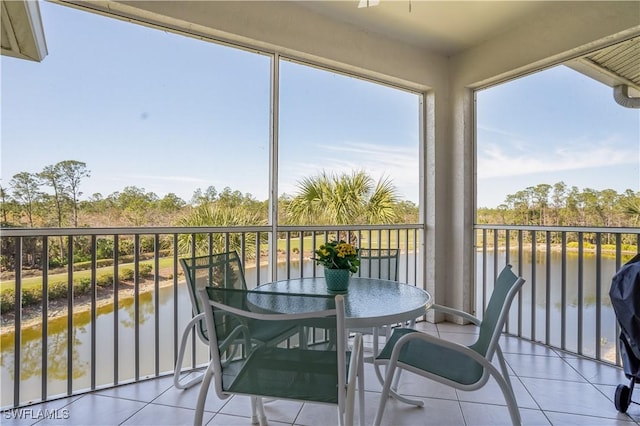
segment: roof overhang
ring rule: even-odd
[[[1,30],[0,35],[1,53],[8,56],[40,62],[48,54],[44,33],[39,7],[37,1],[21,0],[1,0],[0,5]]]
[[[594,52],[567,63],[566,65],[614,89],[614,97],[619,104],[629,107],[640,108],[640,36],[639,36]]]

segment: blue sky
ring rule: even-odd
[[[96,192],[106,196],[131,184],[163,196],[170,191],[188,201],[196,188],[229,187],[265,200],[268,193],[269,135],[269,57],[259,55],[41,2],[41,9],[49,53],[41,64],[2,56],[1,184],[6,188],[13,175],[22,171],[37,173],[46,166],[70,159],[85,162],[92,175],[80,186],[85,198]],[[593,189],[640,190],[640,112],[615,105],[611,89],[562,66],[478,93],[478,206],[495,206],[504,201],[506,195],[536,184],[564,181],[567,185]],[[418,95],[288,62],[281,63],[279,175],[281,192],[294,193],[298,180],[325,170],[339,173],[362,168],[374,178],[391,177],[402,198],[418,202]]]
[[[497,195],[512,194],[519,190],[542,183],[553,184],[562,181],[570,187],[575,186],[581,189],[590,188],[598,190],[613,189],[620,193],[628,189],[640,192],[640,110],[621,107],[613,99],[612,89],[566,67],[559,66],[478,93],[478,140],[479,198],[491,206],[505,200]],[[481,188],[485,196],[480,197]]]

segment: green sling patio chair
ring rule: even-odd
[[[361,336],[356,336],[353,351],[347,353],[344,323],[344,296],[326,296],[239,290],[208,287],[198,290],[201,302],[210,304],[212,309],[205,309],[207,330],[214,330],[209,339],[211,360],[202,381],[197,402],[194,425],[202,424],[205,404],[212,377],[215,391],[219,399],[225,399],[232,395],[250,395],[252,407],[257,407],[259,424],[265,425],[267,421],[262,398],[284,399],[315,403],[334,404],[338,409],[338,424],[343,425],[353,425],[356,386],[358,390],[358,398],[360,422],[364,426],[364,384]],[[260,331],[257,326],[263,323],[269,323],[280,329],[294,328],[300,332],[297,336],[290,336],[286,343],[274,346],[261,345],[253,334]],[[242,347],[237,350],[228,349],[239,342]],[[327,332],[336,336],[330,339],[325,336]]]
[[[197,295],[197,290],[206,287],[247,290],[243,267],[236,250],[204,256],[184,258],[179,260],[185,275],[188,290],[191,302],[193,317],[185,327],[182,337],[174,373],[174,386],[179,389],[185,389],[193,386],[202,380],[204,374],[195,374],[190,380],[180,381],[194,372],[182,375],[182,371],[184,354],[191,331],[195,328],[196,335],[205,345],[209,346],[209,341],[202,304]],[[254,338],[263,343],[268,345],[280,343],[290,335],[295,334],[296,330],[291,328],[285,329],[274,327],[270,324],[258,325],[254,331]]]
[[[505,398],[513,425],[521,425],[521,418],[509,377],[507,367],[498,342],[512,302],[525,281],[511,272],[511,265],[507,265],[499,274],[482,321],[465,312],[434,304],[432,308],[449,314],[456,315],[480,327],[476,342],[468,346],[459,344],[408,328],[395,328],[392,335],[374,363],[386,365],[386,374],[381,397],[375,420],[375,425],[380,425],[387,400],[390,394],[397,399],[410,404],[421,406],[423,402],[407,399],[392,388],[392,382],[395,374],[405,370],[461,390],[472,391],[483,387],[491,376],[496,380]],[[492,364],[493,355],[497,355],[501,371]]]
[[[370,249],[360,249],[359,254],[360,261],[359,276],[363,277],[394,281],[398,281],[398,267],[399,249]],[[388,339],[390,335],[393,323],[382,327],[363,329],[351,329],[350,332],[365,335],[372,335],[372,356],[365,357],[365,362],[372,362],[377,354],[379,346],[379,336],[382,335]],[[383,381],[380,371],[376,367],[376,373],[380,381]],[[415,322],[411,322],[411,327],[414,323]]]
[[[363,249],[365,248],[359,250],[360,266],[360,276],[374,278],[397,281],[398,277],[398,265],[399,249]]]

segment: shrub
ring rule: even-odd
[[[85,261],[83,262],[75,262],[73,266],[74,271],[78,271],[89,270],[91,267],[91,262],[89,261]]]
[[[114,279],[113,274],[111,273],[107,273],[103,274],[97,275],[96,284],[101,287],[105,287],[113,285]]]
[[[91,286],[91,279],[87,277],[85,278],[80,278],[79,280],[75,281],[73,286],[75,295],[80,295],[89,293]]]
[[[15,306],[15,293],[14,289],[4,289],[0,294],[0,313],[3,314],[13,311]]]
[[[22,307],[27,306],[34,305],[38,304],[42,302],[42,289],[33,287],[31,288],[26,288],[22,290]]]
[[[96,263],[97,267],[101,267],[112,266],[113,264],[113,259],[98,259]]]
[[[49,259],[49,268],[56,268],[63,267],[65,264],[61,259],[52,257],[52,258]]]
[[[152,253],[154,251],[155,247],[155,238],[152,236],[141,236],[139,244],[140,244],[140,248],[142,252],[148,253]]]
[[[109,258],[113,257],[113,239],[99,238],[97,241],[97,254],[98,258],[103,259]]]
[[[129,281],[134,279],[134,270],[130,268],[122,268],[120,271],[119,275],[119,279],[122,281]]]
[[[140,275],[140,276],[145,277],[153,276],[152,275],[153,266],[150,264],[140,264],[140,269],[139,267]]]
[[[122,238],[119,242],[118,253],[121,257],[127,255],[132,255],[134,252],[134,243],[133,239],[129,238]]]
[[[67,283],[64,281],[57,281],[49,284],[48,290],[49,292],[49,300],[53,300],[67,297]]]
[[[568,242],[567,244],[567,248],[579,249],[579,244],[576,240],[575,242]],[[583,241],[583,249],[594,249],[595,247],[595,245],[586,241]]]

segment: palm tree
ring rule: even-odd
[[[632,217],[634,224],[637,224],[640,219],[640,196],[635,198],[629,198],[623,201],[622,205],[624,213]]]
[[[289,222],[293,224],[334,225],[359,224],[376,224],[393,223],[399,219],[395,209],[398,198],[396,190],[389,178],[382,178],[375,184],[374,180],[363,171],[355,171],[350,174],[331,175],[323,171],[320,175],[305,178],[298,184],[299,192],[293,198],[287,207],[286,216]]]
[[[211,245],[208,234],[181,234],[178,238],[178,250],[181,255],[191,255],[197,256],[220,252],[227,250],[244,250],[249,258],[256,255],[256,236],[253,232],[245,234],[233,233],[228,234],[229,239],[225,239],[225,233],[213,233]],[[179,226],[190,227],[201,227],[222,226],[227,227],[266,224],[266,220],[261,218],[260,214],[241,206],[233,207],[221,207],[214,203],[207,203],[199,206],[188,216],[179,221]],[[192,243],[195,244],[195,250],[192,255]]]

